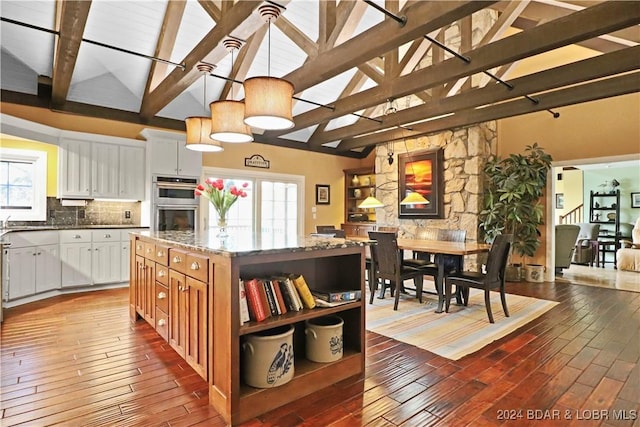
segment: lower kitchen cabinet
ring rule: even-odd
[[[91,242],[91,230],[62,230],[60,233],[60,256],[62,263],[62,288],[68,287],[87,286],[92,284],[92,266],[93,252]]]
[[[60,288],[60,264],[58,238],[58,231],[43,231],[41,232],[34,232],[12,233],[6,238],[6,242],[12,244],[7,251],[8,262],[7,275],[8,300],[13,300]]]

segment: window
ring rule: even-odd
[[[304,200],[303,196],[304,184],[304,177],[300,176],[268,173],[253,171],[240,171],[224,169],[212,168],[204,170],[205,177],[220,178],[227,180],[234,180],[238,186],[247,181],[248,185],[244,190],[248,193],[246,198],[239,198],[230,209],[227,216],[227,227],[231,235],[241,235],[252,236],[256,230],[261,230],[262,244],[276,246],[292,241],[304,233]],[[217,227],[217,213],[207,202],[206,207],[202,209],[206,227],[213,230]]]
[[[42,151],[1,148],[0,153],[0,219],[4,220],[8,217],[15,221],[46,221],[46,189],[47,153]]]

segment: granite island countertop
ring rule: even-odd
[[[195,232],[191,231],[137,231],[132,234],[151,238],[163,243],[191,250],[196,250],[230,257],[263,254],[289,253],[351,247],[367,246],[371,242],[360,240],[351,240],[342,238],[301,236],[285,240],[283,235],[278,233],[264,233],[232,235],[224,239],[216,238],[216,231]]]

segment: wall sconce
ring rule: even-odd
[[[220,152],[224,150],[221,143],[215,140],[210,138],[211,130],[211,121],[210,117],[189,117],[185,119],[186,133],[186,148],[194,151],[209,152]],[[204,81],[203,98],[203,106],[206,111],[206,80],[207,74],[211,73],[214,67],[212,64],[202,63],[197,65],[197,69],[203,72]]]
[[[249,126],[244,123],[245,107],[244,102],[234,100],[233,81],[231,81],[231,100],[223,100],[215,101],[210,104],[211,118],[211,138],[217,140],[228,143],[245,143],[253,141],[253,136]],[[241,48],[241,43],[238,39],[229,38],[224,40],[223,45],[231,52],[232,64],[232,71],[234,62],[234,50]]]
[[[294,92],[293,84],[285,80],[270,76],[270,69],[271,21],[280,15],[280,9],[273,5],[265,4],[258,9],[261,16],[268,22],[268,76],[254,77],[245,80],[243,84],[245,95],[245,108],[244,123],[252,127],[267,130],[282,130],[294,127],[292,112],[292,99]]]

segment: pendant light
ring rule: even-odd
[[[372,195],[370,195],[361,202],[358,206],[358,208],[364,209],[373,208],[378,208],[386,206],[379,200]]]
[[[243,83],[245,95],[245,109],[244,122],[251,127],[267,130],[280,130],[289,129],[294,126],[292,111],[292,102],[294,91],[293,84],[285,80],[270,76],[271,21],[278,18],[280,14],[280,8],[274,5],[266,4],[258,8],[260,15],[268,22],[268,75],[264,76],[248,78]]]
[[[215,140],[210,138],[211,130],[211,121],[210,117],[189,117],[185,119],[186,131],[186,148],[194,151],[207,152],[220,152],[224,150],[221,143]],[[203,100],[203,106],[206,111],[206,77],[214,68],[213,64],[201,63],[197,65],[197,69],[203,72],[204,81]]]
[[[234,82],[231,80],[231,99],[215,101],[210,104],[211,118],[211,138],[227,143],[245,143],[253,141],[253,136],[249,126],[244,123],[245,107],[244,102],[234,100]],[[232,71],[234,62],[234,50],[241,48],[241,43],[238,39],[229,38],[224,40],[223,44],[231,53]]]

